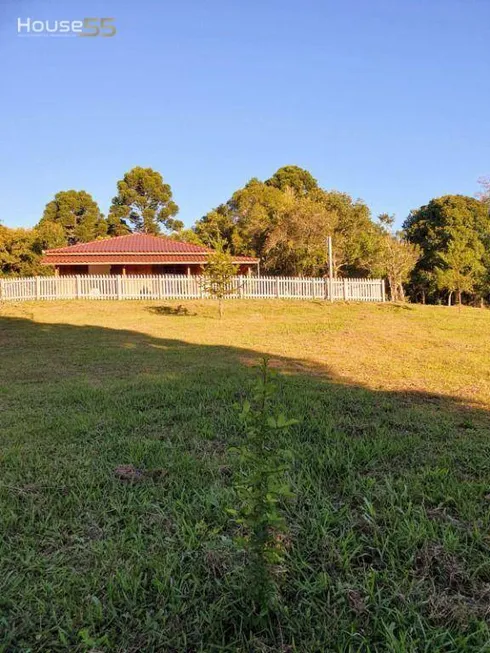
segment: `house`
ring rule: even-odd
[[[118,237],[103,239],[60,248],[46,250],[43,254],[42,264],[53,266],[57,275],[149,275],[178,274],[197,275],[201,274],[212,250],[206,247],[174,240],[167,237],[142,234],[131,234]],[[235,256],[232,261],[239,266],[239,274],[243,275],[258,271],[259,259],[246,256]]]

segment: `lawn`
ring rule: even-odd
[[[229,301],[222,322],[212,302],[92,302],[31,303],[0,306],[0,651],[73,651],[266,652],[489,651],[490,645],[490,311],[467,308],[286,302]],[[235,405],[248,395],[256,374],[255,364],[265,352],[279,373],[275,408],[300,421],[276,443],[294,452],[289,480],[295,495],[282,506],[289,527],[287,556],[280,582],[281,605],[267,626],[250,630],[247,625],[246,561],[233,542],[234,526],[225,510],[236,503],[232,481],[234,460],[228,448],[244,440]],[[134,483],[121,478],[114,472],[120,465],[132,465],[142,473]]]

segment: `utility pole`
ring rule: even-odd
[[[329,301],[333,301],[333,265],[332,242],[332,237],[328,235],[327,239],[328,253],[328,262],[329,284]]]

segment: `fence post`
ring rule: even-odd
[[[380,280],[381,286],[382,300],[383,304],[386,300],[385,297],[385,280],[383,279]]]
[[[347,278],[344,277],[343,282],[343,298],[345,302],[348,298],[348,282]]]
[[[121,276],[117,274],[116,279],[117,295],[117,299],[120,300],[122,299]]]
[[[35,280],[36,282],[36,300],[39,300],[40,298],[40,277],[38,276],[37,275]]]
[[[76,278],[76,295],[75,293],[76,299],[78,299],[80,298],[80,288],[81,284],[80,275],[77,275]]]
[[[0,278],[0,303],[4,298],[4,280]]]
[[[276,298],[279,298],[279,280],[280,279],[276,278],[275,283],[275,292]]]

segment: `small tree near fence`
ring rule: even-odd
[[[234,278],[238,272],[238,266],[233,263],[233,259],[231,255],[224,247],[223,241],[220,239],[214,243],[214,251],[209,255],[203,277],[203,288],[210,296],[216,298],[219,304],[219,312],[220,320],[223,316],[223,300],[227,297],[234,295],[238,292],[238,286],[235,282]]]

